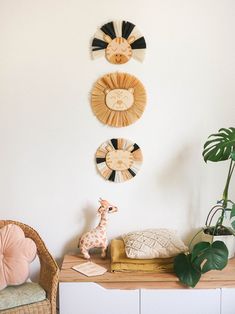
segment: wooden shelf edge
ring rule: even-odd
[[[88,277],[70,268],[80,263],[84,263],[86,261],[78,255],[65,255],[59,278],[59,283],[64,283],[75,282],[73,283],[92,282],[98,284],[107,289],[119,289],[123,290],[134,289],[190,289],[181,284],[175,274],[170,273],[126,272],[110,272],[110,262],[108,259],[104,260],[93,256],[92,260],[98,264],[106,267],[109,271],[102,276],[92,277]],[[235,288],[235,259],[231,259],[229,262],[227,267],[222,271],[212,271],[202,276],[200,281],[195,288],[196,289]]]

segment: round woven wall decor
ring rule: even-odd
[[[114,138],[105,142],[97,149],[95,157],[98,170],[103,177],[107,180],[115,182],[121,182],[126,181],[132,179],[136,175],[140,168],[142,163],[142,153],[140,147],[135,143],[131,141],[121,138]]]
[[[126,21],[118,20],[120,21],[114,21],[104,24],[95,34],[94,38],[92,42],[92,56],[94,59],[100,57],[105,56],[107,60],[111,63],[116,64],[123,64],[129,61],[132,57],[137,60],[142,62],[144,58],[146,46],[146,43],[144,38],[133,23]]]
[[[100,78],[95,84],[91,93],[91,103],[93,111],[97,118],[103,123],[115,127],[122,127],[130,125],[140,118],[146,106],[146,93],[143,84],[134,76],[127,73],[122,73],[116,72],[107,74]]]

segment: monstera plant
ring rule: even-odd
[[[212,207],[207,216],[205,228],[200,231],[214,236],[216,235],[235,234],[235,209],[235,203],[228,198],[229,187],[235,166],[235,128],[231,127],[229,128],[222,128],[215,134],[210,135],[204,145],[203,156],[205,162],[210,161],[214,162],[227,161],[229,162],[228,172],[224,189],[221,200],[218,201],[216,205]],[[180,281],[182,283],[187,286],[195,287],[201,277],[201,275],[211,270],[222,270],[227,265],[228,259],[228,250],[226,245],[221,241],[215,241],[209,242],[203,241],[198,243],[191,248],[191,244],[189,245],[190,251],[187,253],[182,253],[175,257],[174,264],[174,270]],[[224,218],[228,216],[231,220],[231,228],[224,226]],[[212,223],[216,216],[217,217],[214,226]],[[195,235],[191,242],[192,243],[195,237]]]

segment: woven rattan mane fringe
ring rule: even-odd
[[[103,123],[115,127],[122,127],[127,126],[133,123],[141,117],[144,111],[146,104],[146,92],[144,87],[142,83],[134,76],[127,73],[115,72],[104,75],[104,76],[97,80],[97,81],[94,85],[91,94],[91,103],[92,109],[97,118]],[[106,91],[116,89],[123,89],[127,90],[131,87],[134,91],[134,102],[132,106],[126,110],[122,111],[116,111],[109,108],[106,104]]]
[[[6,310],[0,311],[1,314],[5,313],[10,314],[56,314],[56,299],[58,282],[59,270],[58,266],[56,262],[47,249],[43,241],[37,232],[31,227],[27,225],[20,222],[9,220],[0,220],[0,228],[8,224],[14,224],[19,226],[24,232],[25,236],[32,239],[35,243],[37,247],[37,253],[39,258],[40,264],[39,284],[46,291],[48,300],[43,301],[10,309]]]

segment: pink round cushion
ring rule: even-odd
[[[0,290],[4,289],[7,285],[18,285],[24,283],[28,279],[29,275],[29,263],[33,261],[36,255],[37,248],[33,240],[25,237],[23,230],[18,226],[14,224],[8,224],[0,229]]]

